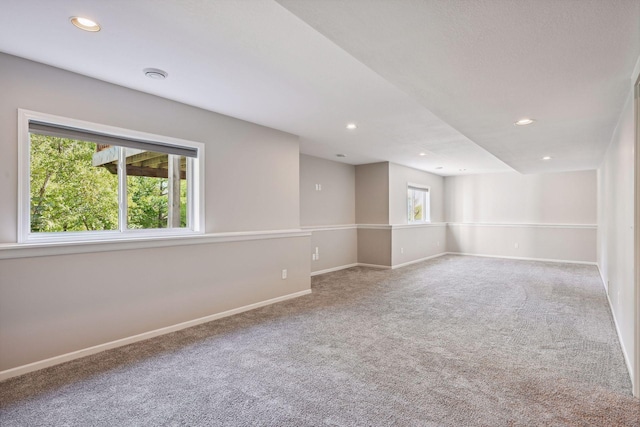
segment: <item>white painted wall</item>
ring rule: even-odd
[[[448,222],[461,223],[498,223],[555,224],[597,224],[596,171],[584,171],[525,175],[515,172],[449,177],[445,178],[446,196],[445,216]]]
[[[476,224],[449,223],[447,227],[447,243],[449,252],[465,254],[558,261],[585,263],[596,263],[596,241],[597,227],[528,225],[518,226],[495,224],[490,225]]]
[[[0,260],[0,372],[19,366],[163,327],[309,289],[310,262],[307,256],[310,236],[249,241],[162,247],[83,254],[5,259]],[[298,138],[292,135],[0,53],[0,153],[0,243],[15,244],[17,229],[17,109],[21,108],[114,126],[206,143],[206,231],[214,232],[299,229],[299,157]],[[281,269],[288,269],[288,280],[281,280]]]
[[[631,92],[619,120],[603,162],[598,171],[598,193],[599,197],[598,214],[598,264],[607,292],[627,363],[633,379],[635,368],[633,361],[635,356],[634,317],[634,303],[635,299],[634,280],[634,183],[635,154],[633,96]]]
[[[523,175],[516,172],[449,177],[445,178],[445,216],[448,223],[447,246],[449,252],[484,255],[594,263],[596,259],[597,206],[596,171],[577,171],[571,172]]]

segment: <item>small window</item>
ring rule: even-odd
[[[203,144],[152,135],[36,113],[21,111],[21,184],[20,241],[73,240],[120,238],[130,236],[180,234],[203,231],[202,190],[204,148]]]
[[[421,223],[430,222],[430,203],[429,188],[411,184],[408,184],[408,197],[407,201],[408,205],[408,223]]]

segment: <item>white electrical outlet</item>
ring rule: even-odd
[[[283,281],[285,279],[287,279],[287,269],[283,269],[282,272],[282,277]]]
[[[315,247],[315,254],[318,255],[319,253],[319,247]]]
[[[438,240],[437,244],[438,248],[440,246],[440,242]]]
[[[319,191],[322,191],[322,186],[323,185],[319,184]]]
[[[401,248],[401,252],[400,250],[401,254],[404,254],[404,248]]]
[[[316,254],[314,254],[316,253],[312,254],[312,261],[316,261]]]
[[[519,244],[517,243],[516,242],[514,246],[517,250],[519,248]]]

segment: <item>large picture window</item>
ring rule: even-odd
[[[407,200],[408,212],[408,223],[423,223],[430,222],[430,195],[429,188],[420,186],[413,184],[408,184],[408,196]]]
[[[204,148],[202,144],[37,113],[20,110],[21,153],[20,166],[20,242],[51,240],[78,240],[192,233],[203,231],[202,190]]]

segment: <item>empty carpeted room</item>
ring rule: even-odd
[[[179,0],[2,0],[0,15],[0,423],[11,426],[640,426],[640,43],[640,0]]]

